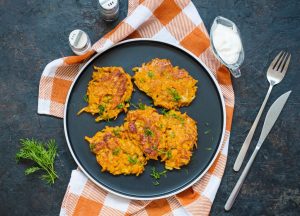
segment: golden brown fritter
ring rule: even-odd
[[[160,126],[162,115],[158,114],[156,110],[151,107],[145,106],[144,109],[135,110],[133,111],[129,111],[125,120],[124,127],[127,132],[132,140],[136,140],[139,144],[144,153],[148,159],[153,159],[158,160],[158,151],[157,151],[159,143],[162,142],[163,132]]]
[[[180,169],[181,166],[188,164],[191,158],[193,149],[197,144],[197,127],[196,122],[185,113],[183,114],[177,111],[171,110],[166,113],[162,119],[162,125],[164,132],[164,142],[160,143],[159,148],[159,152],[161,159],[161,161],[165,161],[165,167],[170,170],[175,169]]]
[[[134,76],[134,81],[138,88],[152,98],[154,102],[154,105],[163,107],[167,109],[176,109],[183,106],[188,106],[192,101],[195,97],[197,89],[196,82],[197,84],[197,80],[193,79],[186,70],[178,67],[174,67],[169,60],[165,59],[160,59],[156,58],[147,63],[144,63],[141,67],[137,67],[132,70],[136,72]]]
[[[146,159],[143,155],[141,148],[135,140],[130,140],[127,135],[124,131],[123,127],[107,127],[94,135],[92,138],[86,137],[85,138],[90,144],[90,148],[93,153],[96,154],[96,158],[101,167],[103,172],[107,171],[115,175],[126,174],[124,175],[133,174],[138,175],[142,173],[146,164]]]
[[[127,112],[127,108],[129,107],[129,99],[131,98],[133,87],[130,76],[124,71],[122,67],[94,67],[95,71],[93,73],[92,80],[89,82],[86,97],[87,95],[87,99],[88,105],[79,111],[78,114],[85,112],[91,113],[93,115],[98,114],[96,121],[106,120],[117,117],[119,113],[123,111]]]
[[[197,126],[195,121],[187,115],[173,110],[164,113],[164,115],[160,114],[152,107],[145,106],[141,109],[129,111],[123,125],[119,127],[107,127],[103,130],[99,132],[92,138],[86,137],[86,139],[90,144],[90,148],[96,155],[97,161],[101,166],[103,171],[108,171],[114,175],[125,174],[134,174],[138,175],[144,171],[147,160],[152,159],[156,160],[161,159],[165,164],[165,168],[170,170],[175,169],[180,169],[181,166],[188,164],[192,155],[192,151],[197,142]]]

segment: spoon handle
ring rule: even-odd
[[[273,85],[270,85],[268,91],[262,104],[254,122],[246,138],[238,155],[235,162],[233,170],[238,172],[243,162],[244,158],[246,154],[252,139],[257,126],[260,119],[262,113],[264,109],[269,97],[273,87]]]

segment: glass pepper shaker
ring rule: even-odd
[[[118,18],[119,12],[119,1],[117,0],[99,0],[100,7],[100,11],[104,20],[107,21],[114,21]]]

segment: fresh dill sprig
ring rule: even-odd
[[[57,154],[57,146],[55,140],[52,139],[45,143],[42,142],[34,139],[22,139],[20,140],[21,146],[20,151],[16,153],[16,158],[18,163],[21,159],[30,160],[36,163],[36,165],[28,168],[25,171],[25,175],[33,174],[34,173],[38,171],[44,171],[44,174],[41,175],[40,178],[45,181],[49,184],[53,184],[58,177],[55,171],[54,166],[54,161]]]

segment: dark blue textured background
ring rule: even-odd
[[[300,88],[298,83],[300,79],[299,65],[300,59],[300,2],[296,0],[200,0],[194,2],[207,27],[211,26],[214,17],[222,15],[236,22],[242,34],[246,56],[242,69],[242,77],[234,81],[236,101],[227,168],[211,211],[211,215],[297,215],[300,211],[300,166],[299,157],[300,153],[299,106]],[[62,199],[69,180],[71,171],[76,165],[69,152],[64,137],[62,120],[36,114],[37,107],[38,85],[41,73],[46,64],[55,58],[71,55],[67,40],[69,32],[76,28],[82,29],[89,34],[93,42],[113,28],[117,23],[106,23],[100,18],[96,0],[91,1],[27,0],[0,0],[0,42],[1,46],[0,59],[1,80],[0,91],[1,95],[0,112],[0,209],[1,215],[58,215]],[[292,61],[286,77],[279,85],[274,88],[267,107],[281,94],[292,88],[293,92],[285,108],[258,155],[249,175],[232,210],[228,214],[223,210],[223,206],[239,175],[233,172],[232,167],[241,145],[254,119],[269,85],[265,76],[267,67],[274,56],[282,49],[292,52]],[[15,164],[15,155],[19,147],[18,139],[27,137],[45,139],[56,138],[59,148],[59,155],[56,161],[56,168],[60,177],[53,187],[46,185],[35,176],[24,176],[25,162],[19,165]],[[127,10],[127,1],[122,0],[120,21],[125,17]],[[255,134],[254,141],[258,140],[259,130]],[[253,142],[250,151],[255,147]],[[258,129],[262,126],[261,120]]]

